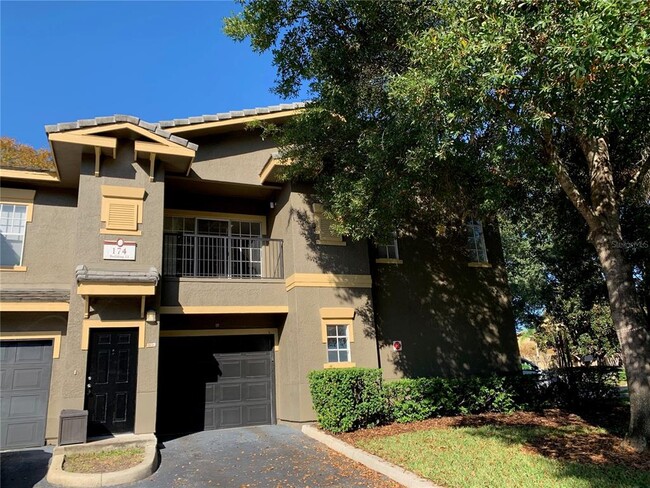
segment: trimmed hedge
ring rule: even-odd
[[[397,380],[385,383],[384,389],[388,404],[391,419],[403,423],[426,419],[434,416],[449,415],[459,415],[489,412],[512,412],[517,406],[515,399],[516,393],[506,378],[494,375],[489,377],[472,377],[459,379],[433,378],[422,378]]]
[[[350,368],[313,371],[309,374],[310,388],[314,407],[320,424],[323,429],[336,433],[345,432],[393,421],[404,423],[421,420],[437,416],[449,416],[493,412],[498,413],[545,408],[555,406],[580,406],[598,401],[618,398],[617,379],[618,370],[614,368],[573,368],[569,370],[561,370],[541,379],[524,375],[454,378],[443,378],[437,377],[393,380],[382,383],[382,373],[380,369]]]
[[[346,432],[360,428],[378,425],[384,421],[386,416],[386,402],[382,387],[382,373],[380,369],[358,368],[346,368],[311,371],[308,376],[313,405],[318,417],[318,421],[322,428],[334,433]]]

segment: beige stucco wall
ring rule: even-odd
[[[3,335],[9,335],[14,332],[29,332],[36,335],[40,332],[61,332],[61,352],[70,340],[66,333],[67,317],[65,313],[44,313],[2,312],[0,316],[0,321]],[[58,437],[59,419],[59,414],[62,408],[62,385],[66,377],[72,373],[66,370],[63,358],[63,352],[60,357],[52,359],[52,372],[48,405],[45,436],[48,441],[52,442]]]
[[[354,342],[350,344],[352,362],[361,367],[377,367],[378,361],[376,343],[367,333],[372,327],[372,301],[370,288],[318,287],[295,287],[287,292],[289,312],[280,336],[280,345],[276,358],[277,415],[279,421],[294,422],[307,422],[315,419],[307,377],[310,371],[323,369],[327,359],[326,344],[322,342],[321,308],[352,308],[357,311],[353,321]],[[276,200],[276,207],[268,219],[272,237],[284,239],[285,276],[289,277],[296,273],[365,275],[370,274],[366,243],[348,243],[344,246],[329,246],[316,243],[318,237],[314,232],[313,210],[309,194],[302,188],[287,184]]]
[[[279,420],[293,422],[307,422],[315,419],[307,377],[310,371],[323,369],[327,361],[326,345],[322,340],[322,328],[319,309],[326,307],[351,307],[361,312],[368,309],[371,304],[370,289],[300,287],[289,291],[289,302],[290,312],[280,337],[280,347],[276,355],[277,383],[279,387],[277,404]],[[367,321],[365,314],[357,312],[353,321],[353,330],[354,342],[350,343],[351,361],[358,367],[378,367],[376,343],[367,333],[372,324]]]
[[[149,181],[148,164],[134,163],[133,142],[120,139],[116,160],[108,158],[102,161],[100,177],[94,177],[94,160],[89,154],[83,157],[79,182],[79,204],[74,237],[73,265],[83,264],[90,268],[110,270],[145,270],[152,266],[161,270],[164,197],[164,172],[160,164],[157,169],[154,182]],[[81,349],[82,322],[84,318],[84,299],[76,293],[76,284],[73,280],[71,294],[68,331],[69,340],[61,352],[66,371],[78,373],[66,375],[62,383],[62,408],[83,408],[85,396],[85,375],[87,363],[87,351]],[[145,188],[141,236],[104,235],[99,233],[102,224],[100,219],[101,203],[101,185]],[[155,430],[155,402],[157,386],[157,358],[159,325],[155,323],[146,325],[145,343],[150,347],[138,350],[138,367],[135,433],[149,433]],[[141,320],[139,303],[133,298],[121,298],[105,299],[91,298],[90,320]],[[137,243],[136,261],[103,261],[103,240],[121,237]],[[146,308],[157,308],[159,297],[148,297]]]
[[[260,172],[272,153],[278,151],[275,145],[270,139],[262,140],[258,131],[241,131],[232,133],[227,133],[193,139],[199,146],[192,168],[192,175],[204,180],[209,180],[256,185],[260,185]]]
[[[181,306],[185,307],[204,306],[234,307],[287,306],[287,296],[284,280],[252,280],[196,278],[165,278],[162,284],[162,306]]]
[[[68,288],[73,269],[73,255],[74,241],[72,237],[76,223],[76,193],[68,190],[64,191],[42,187],[30,187],[36,190],[33,209],[32,222],[28,222],[26,226],[23,256],[23,266],[27,267],[26,271],[15,272],[11,271],[0,271],[0,279],[4,288]],[[18,188],[30,188],[29,185],[14,185]]]

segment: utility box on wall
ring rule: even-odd
[[[60,416],[59,445],[63,445],[85,443],[87,440],[88,410],[62,410]]]

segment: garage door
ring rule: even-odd
[[[44,445],[44,438],[51,373],[52,357],[52,341],[5,341],[0,343],[0,387],[1,393],[0,406],[0,449],[35,447]]]
[[[160,434],[177,434],[224,428],[269,424],[275,423],[273,336],[264,335],[241,336],[161,337],[159,368],[157,430]]]
[[[214,354],[220,373],[218,381],[206,384],[205,425],[206,430],[234,427],[271,424],[273,420],[272,410],[273,372],[271,352],[255,352],[249,353]]]

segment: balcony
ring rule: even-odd
[[[272,239],[256,237],[234,237],[178,233],[165,233],[163,244],[163,277],[231,279],[284,279],[283,252],[283,241],[279,239]]]

